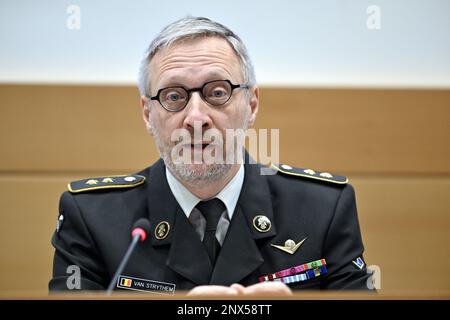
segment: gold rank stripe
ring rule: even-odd
[[[113,185],[108,185],[93,187],[82,188],[74,190],[71,186],[71,183],[68,183],[67,188],[68,186],[68,190],[72,193],[78,193],[95,190],[108,189],[120,189],[129,188],[133,187],[138,186],[144,183],[146,179],[144,176],[136,175],[130,175],[131,176],[135,176],[141,178],[142,178],[142,180],[136,183],[131,184]],[[113,178],[122,177],[126,177],[129,175],[127,175],[112,175],[107,177],[115,177]],[[104,177],[98,177],[93,179],[100,179]],[[84,179],[87,180],[89,179]]]
[[[346,179],[345,181],[339,181],[329,178],[331,179],[327,179],[313,175],[304,174],[292,172],[285,170],[284,170],[277,166],[273,164],[270,166],[274,168],[278,171],[288,175],[298,176],[312,179],[317,180],[334,183],[337,184],[347,184],[349,180],[348,179],[349,178],[345,177]]]

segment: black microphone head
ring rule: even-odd
[[[151,225],[149,220],[145,218],[139,218],[133,225],[133,229],[137,228],[141,228],[142,229],[147,233],[149,233],[151,229]]]
[[[151,230],[151,225],[149,220],[145,218],[140,218],[133,224],[132,231],[132,235],[133,237],[136,233],[136,231],[140,229],[144,231],[146,235],[142,235],[141,241],[144,241]]]

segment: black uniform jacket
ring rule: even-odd
[[[245,176],[240,196],[222,247],[214,267],[210,263],[205,247],[171,192],[165,176],[165,164],[160,160],[138,174],[145,177],[145,183],[129,188],[108,188],[75,193],[63,192],[60,202],[60,213],[64,218],[51,241],[55,248],[53,276],[49,284],[49,290],[67,290],[73,274],[73,266],[79,266],[81,278],[79,282],[81,290],[102,290],[106,289],[131,241],[130,231],[137,218],[146,217],[151,221],[152,233],[146,241],[138,244],[122,274],[127,277],[174,285],[175,290],[188,290],[198,285],[228,285],[239,283],[246,286],[260,282],[259,277],[321,259],[326,259],[327,273],[308,280],[288,284],[292,289],[367,289],[368,274],[362,257],[363,247],[357,215],[354,191],[350,184],[340,184],[279,172],[274,175],[260,175],[261,166],[256,164],[245,164]],[[289,239],[297,243],[306,238],[293,255],[271,245],[284,246]],[[163,240],[154,236],[155,227],[165,220],[168,231]],[[262,233],[254,218],[263,215],[271,222]]]

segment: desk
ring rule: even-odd
[[[108,295],[102,292],[97,293],[89,292],[52,293],[44,292],[0,292],[0,300],[100,300],[450,300],[450,291],[420,291],[415,292],[409,291],[380,291],[376,293],[371,293],[356,291],[333,291],[301,291],[294,292],[292,296],[276,295],[259,295],[237,296],[226,296],[222,295],[212,296],[187,296],[185,292],[178,292],[173,295],[166,295],[147,293],[137,293],[133,292],[127,293],[121,292]]]

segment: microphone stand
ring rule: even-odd
[[[128,249],[119,266],[116,272],[109,285],[106,294],[110,296],[112,292],[120,275],[125,267],[136,245],[140,240],[141,236],[141,234],[137,233],[132,239],[132,241]]]

